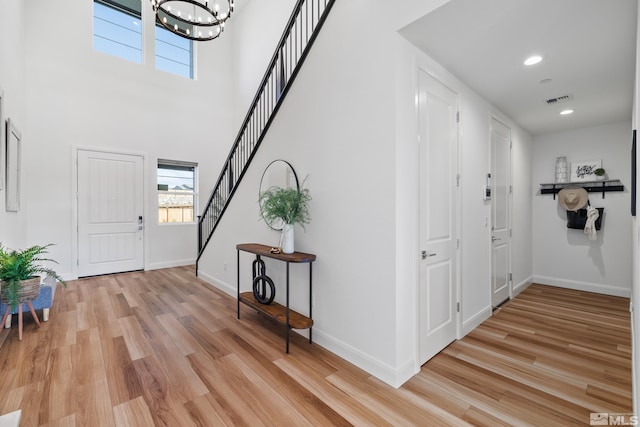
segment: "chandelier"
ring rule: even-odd
[[[219,37],[224,29],[224,24],[230,17],[234,9],[234,0],[150,0],[156,16],[156,20],[166,29],[184,38],[197,41],[208,41]]]

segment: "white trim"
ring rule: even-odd
[[[533,282],[533,276],[529,276],[529,277],[522,281],[518,284],[514,286],[513,287],[513,297],[511,298],[514,298],[523,291],[530,286]]]
[[[631,337],[632,345],[631,343],[632,355],[632,385],[633,407],[633,411],[637,414],[639,409],[638,404],[639,406],[638,397],[640,393],[638,389],[639,384],[637,380],[638,374],[640,354],[638,349],[639,345],[635,332],[637,327],[635,324],[635,318],[633,302],[633,297],[630,302],[631,328]]]
[[[222,291],[231,296],[235,299],[237,298],[237,285],[231,285],[208,274],[204,272],[200,271],[198,274],[198,278],[206,282],[216,288]]]
[[[461,131],[462,116],[461,111],[462,105],[461,94],[443,79],[439,77],[438,73],[423,60],[416,58],[414,65],[414,90],[415,108],[413,133],[414,139],[414,188],[415,200],[419,200],[420,182],[420,166],[418,153],[420,148],[419,113],[420,71],[424,72],[456,95],[456,106],[459,119],[457,123],[456,174],[462,177],[461,158],[461,151],[463,135]],[[414,374],[420,370],[420,327],[419,323],[420,315],[419,295],[420,281],[420,261],[418,255],[421,251],[419,236],[420,205],[417,201],[414,206],[414,228],[416,232],[415,244],[414,287],[415,302],[414,309],[415,340],[414,353],[415,360],[414,365]],[[461,255],[462,243],[461,239],[462,221],[462,184],[456,186],[455,203],[455,219],[456,229],[455,238],[461,242],[455,252],[456,268],[456,297],[461,306],[463,305],[462,296],[462,260]],[[463,336],[462,331],[462,307],[456,314],[456,338],[459,339]],[[389,384],[393,384],[386,380],[386,376],[376,376]],[[363,368],[369,372],[374,371]]]
[[[463,334],[461,338],[463,337],[473,330],[481,324],[486,320],[490,318],[492,314],[492,309],[490,306],[483,309],[465,321],[462,326],[462,330]]]
[[[493,146],[494,120],[506,128],[509,132],[509,187],[513,189],[513,153],[512,144],[513,130],[499,114],[497,111],[491,111],[490,115],[489,132],[489,171],[493,174],[492,166],[493,164]],[[512,275],[513,269],[513,239],[511,235],[511,231],[513,227],[513,193],[511,190],[508,194],[508,201],[507,227],[510,233],[508,237],[509,244],[508,257],[508,270]],[[491,230],[490,235],[493,236],[493,218],[492,216],[495,199],[495,195],[493,193],[490,202],[490,224]],[[490,280],[493,281],[493,246],[490,242],[490,249],[491,253],[490,260]],[[508,289],[509,299],[514,298],[514,289],[512,280],[508,280]],[[492,283],[489,288],[491,304],[493,305],[493,294]],[[495,181],[492,175],[492,183]]]
[[[413,365],[413,361],[409,361],[403,364],[398,370],[389,365],[371,357],[367,354],[346,343],[315,328],[313,328],[313,339],[314,345],[319,345],[338,356],[353,364],[374,376],[382,381],[395,388],[399,387],[417,373],[412,369]]]
[[[72,279],[78,279],[78,249],[79,245],[78,224],[78,202],[77,198],[78,192],[78,151],[86,151],[111,154],[118,154],[142,157],[143,171],[142,170],[143,184],[143,205],[142,209],[143,218],[147,218],[148,188],[146,172],[148,171],[148,162],[149,158],[148,154],[144,152],[87,146],[77,145],[72,145],[71,148],[71,182],[71,205],[72,209],[71,222],[71,259],[72,269],[71,273]],[[149,247],[148,228],[145,226],[143,230],[143,270],[146,269],[148,262]]]
[[[412,371],[417,372],[421,369],[420,358],[420,311],[419,296],[420,276],[420,259],[418,255],[420,253],[419,218],[420,209],[419,196],[419,180],[420,172],[419,149],[420,144],[419,137],[419,116],[420,68],[427,68],[421,65],[415,56],[412,63],[413,70],[413,96],[414,100],[413,111],[413,119],[411,135],[413,159],[411,185],[411,190],[413,195],[411,207],[413,239],[412,244],[412,249],[414,253],[411,278],[411,294],[414,298],[412,322],[413,332],[413,346],[412,353],[414,358]]]
[[[398,388],[408,380],[420,370],[419,366],[416,368],[415,360],[409,360],[404,363],[397,369],[372,357],[350,345],[314,327],[313,330],[313,343],[322,347],[364,370],[393,387]],[[226,293],[234,298],[237,298],[237,288],[206,273],[200,272],[198,277],[212,286]],[[304,336],[303,331],[292,330]]]
[[[145,270],[153,270],[185,266],[194,265],[195,270],[195,266],[196,258],[189,258],[191,259],[176,260],[160,262],[150,263],[146,264]]]
[[[631,295],[631,289],[627,288],[617,287],[604,284],[590,283],[543,276],[539,276],[533,275],[533,282],[536,283],[581,291],[598,293],[615,296],[625,297],[629,298]]]

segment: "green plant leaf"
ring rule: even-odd
[[[285,223],[290,224],[299,224],[303,227],[310,222],[311,218],[309,210],[309,202],[311,199],[308,189],[304,189],[273,187],[259,194],[259,201],[264,219],[268,223],[272,223],[277,220],[281,220]]]
[[[48,248],[53,244],[49,244],[42,246],[38,245],[19,251],[7,249],[0,243],[0,281],[4,282],[2,291],[7,297],[8,304],[14,309],[18,306],[22,288],[21,281],[29,279],[42,273],[44,273],[55,278],[66,287],[66,282],[52,269],[42,266],[41,263],[46,262],[50,262],[57,263],[57,261],[41,256],[48,253]]]

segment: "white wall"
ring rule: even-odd
[[[533,248],[532,244],[533,236],[533,199],[531,195],[536,184],[532,179],[532,155],[534,140],[532,136],[515,125],[512,129],[512,183],[513,187],[512,204],[512,255],[513,291],[514,295],[520,292],[533,282]]]
[[[606,125],[534,137],[533,148],[533,181],[534,185],[533,218],[533,267],[535,282],[540,283],[623,296],[630,296],[632,268],[631,252],[632,246],[630,206],[630,175],[631,121]],[[605,208],[602,229],[597,232],[597,241],[589,241],[582,230],[566,229],[566,212],[560,208],[552,196],[539,194],[539,183],[554,182],[555,157],[565,155],[569,163],[600,159],[610,178],[620,179],[625,187],[625,192],[607,192],[604,199],[601,193],[588,193],[592,206]]]
[[[226,33],[214,43],[197,44],[197,80],[191,80],[155,70],[153,49],[154,25],[144,25],[145,50],[144,65],[136,64],[92,50],[92,2],[74,2],[55,0],[44,2],[25,2],[26,26],[26,101],[28,116],[23,125],[25,133],[23,151],[25,211],[28,215],[28,242],[55,242],[51,257],[59,261],[58,272],[70,278],[76,274],[73,247],[72,146],[92,147],[141,153],[145,154],[146,240],[145,265],[147,269],[194,263],[196,253],[196,225],[159,225],[157,217],[155,169],[158,157],[199,163],[201,198],[204,203],[226,156],[232,138],[231,121],[231,73],[229,41],[225,39]],[[152,12],[148,1],[143,1],[143,11],[152,23]],[[60,25],[60,18],[75,25]]]
[[[6,20],[0,27],[0,92],[4,91],[3,102],[3,119],[10,118],[22,133],[25,142],[28,135],[26,127],[26,114],[25,91],[26,91],[24,42],[25,2],[18,0],[0,0],[0,15],[12,18]],[[5,212],[5,190],[0,190],[0,243],[9,248],[25,248],[27,238],[26,221],[26,209],[16,212]],[[0,124],[0,154],[5,152],[5,121]],[[4,154],[0,158],[0,172],[4,175]]]
[[[491,203],[482,199],[482,187],[486,181],[486,174],[490,172],[490,145],[492,116],[497,118],[511,129],[513,145],[512,154],[512,183],[513,187],[512,216],[513,221],[512,260],[513,284],[518,291],[529,285],[532,279],[531,222],[531,153],[532,137],[505,114],[501,112],[429,57],[416,49],[412,52],[419,59],[417,64],[460,95],[461,104],[460,139],[461,211],[461,298],[462,336],[491,315],[490,271],[491,257]]]
[[[279,236],[258,220],[257,195],[260,175],[268,162],[276,158],[284,158],[292,163],[301,177],[308,175],[307,185],[313,198],[311,203],[312,223],[306,227],[306,233],[296,229],[296,249],[317,254],[318,259],[314,266],[314,290],[316,297],[314,339],[341,355],[348,353],[351,360],[358,359],[382,376],[393,372],[395,366],[394,277],[395,273],[394,214],[394,123],[393,84],[379,85],[392,75],[392,61],[378,62],[378,50],[390,52],[389,41],[371,43],[379,29],[369,25],[372,13],[357,2],[337,2],[327,22],[279,114],[243,183],[202,261],[201,277],[208,276],[233,288],[235,284],[235,243],[256,241],[276,245]],[[292,294],[294,307],[304,305],[308,297],[306,290],[307,269],[293,271],[297,283]],[[268,270],[277,271],[281,267],[268,262]],[[250,266],[244,261],[243,274],[248,275]],[[223,261],[234,267],[223,271]],[[345,31],[354,26],[363,31]]]
[[[406,2],[408,8],[390,12],[382,2],[361,1],[337,2],[304,67],[220,225],[201,262],[200,275],[235,296],[236,274],[236,244],[248,241],[276,245],[279,236],[259,221],[257,194],[261,173],[270,160],[282,158],[291,162],[301,177],[308,175],[307,184],[313,198],[311,203],[312,221],[305,231],[296,229],[296,250],[318,254],[314,269],[314,340],[392,385],[399,385],[417,371],[416,290],[418,249],[415,234],[417,223],[417,170],[415,166],[416,137],[414,96],[418,64],[424,64],[462,95],[462,168],[463,321],[470,325],[490,315],[489,260],[490,226],[483,223],[490,206],[481,199],[479,189],[489,168],[489,139],[492,114],[499,114],[489,104],[399,36],[389,22],[409,23],[406,10],[428,11],[443,2]],[[512,126],[519,163],[525,163],[515,183],[517,193],[530,195],[530,177],[525,157],[532,139],[506,117],[499,115]],[[531,277],[529,212],[517,227],[522,237],[514,242],[519,259],[517,278]],[[293,269],[292,306],[306,312],[308,298],[306,266]],[[277,300],[282,294],[283,268],[279,264],[267,261],[267,269],[278,285]],[[249,290],[250,256],[241,256],[242,290]],[[517,209],[531,210],[525,200]],[[234,70],[235,77],[248,75],[242,70]]]
[[[632,374],[633,396],[633,413],[638,414],[640,410],[640,392],[638,388],[640,385],[640,278],[640,229],[637,218],[638,212],[638,202],[636,198],[636,217],[632,217],[632,233],[633,237],[632,250],[632,280],[631,303],[632,310],[631,314],[632,340]],[[633,104],[632,127],[637,130],[640,122],[640,110],[637,105],[640,100],[640,27],[637,28],[636,49],[636,59],[635,82]],[[636,151],[636,165],[640,164],[640,151]],[[636,189],[639,189],[640,175],[636,175]],[[638,8],[638,22],[640,22],[640,8]]]
[[[228,26],[225,35],[230,35],[232,42],[232,54],[233,76],[231,82],[233,89],[233,129],[236,135],[252,101],[285,27],[296,3],[296,0],[280,0],[276,1],[254,1],[237,16],[234,15]]]

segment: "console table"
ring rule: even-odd
[[[309,329],[309,343],[312,343],[312,328],[313,324],[312,315],[312,263],[316,260],[316,256],[312,254],[297,252],[291,254],[275,253],[271,252],[271,247],[265,245],[253,243],[239,244],[236,246],[237,252],[237,316],[240,320],[240,302],[271,318],[286,326],[286,353],[289,353],[289,347],[290,329]],[[286,305],[284,306],[276,302],[272,302],[269,304],[260,303],[254,296],[253,292],[240,292],[240,251],[251,253],[256,255],[256,259],[259,263],[262,257],[278,260],[286,263]],[[290,282],[289,277],[290,263],[309,263],[309,313],[308,317],[290,309],[289,304],[289,296]]]

